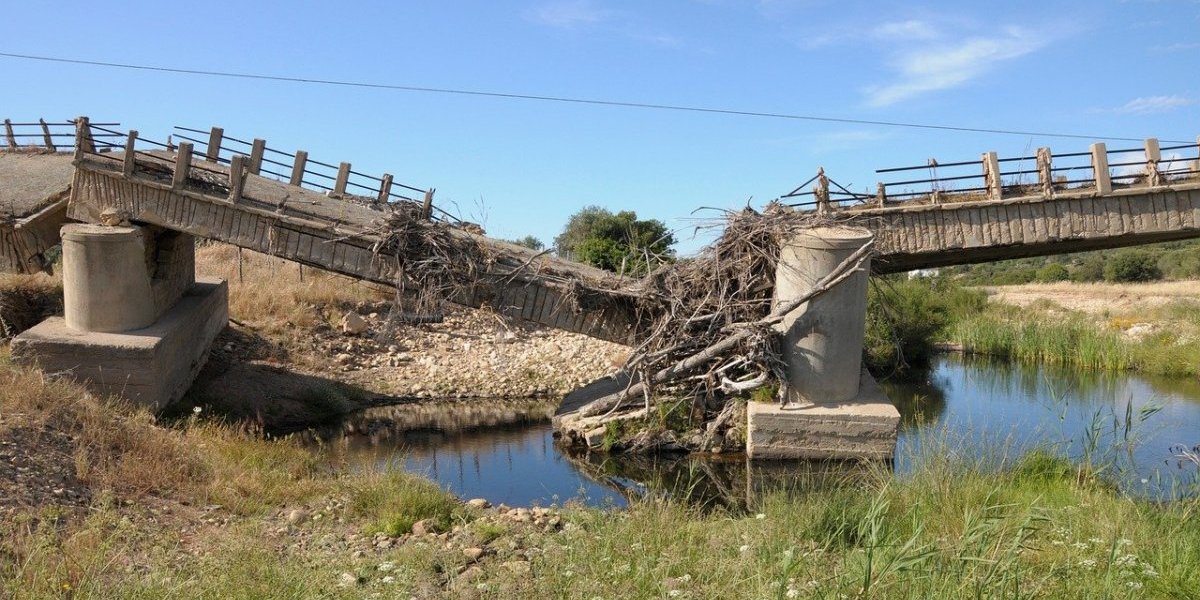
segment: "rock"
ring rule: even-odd
[[[339,585],[342,587],[349,587],[357,585],[359,582],[359,577],[349,572],[344,572],[339,575]]]
[[[341,353],[335,356],[335,361],[339,364],[345,365],[350,363],[353,359],[353,355],[346,353]]]
[[[531,570],[531,566],[528,562],[520,560],[515,560],[502,563],[502,567],[517,575],[522,575],[529,574]]]
[[[467,505],[473,508],[480,509],[486,509],[491,506],[490,502],[485,499],[481,498],[474,498],[467,501]]]
[[[459,579],[465,582],[471,582],[476,580],[483,576],[484,574],[483,570],[478,566],[472,565],[466,569],[459,575]]]
[[[584,434],[584,440],[589,448],[597,448],[602,447],[607,430],[606,427],[599,427],[589,431]]]
[[[476,561],[482,556],[484,552],[482,548],[476,547],[472,547],[468,548],[464,548],[462,551],[463,555],[470,560]]]
[[[368,322],[356,313],[352,312],[347,312],[339,323],[343,333],[351,335],[357,335],[365,332],[368,328]]]
[[[300,509],[294,509],[287,514],[287,522],[292,525],[297,525],[303,522],[309,518],[309,514],[307,511]]]
[[[432,519],[424,519],[414,523],[412,527],[412,534],[415,536],[424,536],[433,532],[435,528]]]

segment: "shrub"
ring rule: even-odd
[[[867,365],[877,371],[927,364],[933,353],[935,344],[942,335],[947,324],[959,317],[977,313],[986,305],[986,296],[982,291],[964,288],[952,280],[943,278],[925,279],[913,279],[879,278],[869,289],[867,323],[864,350]]]
[[[1069,272],[1067,268],[1059,263],[1049,263],[1036,271],[1035,279],[1040,282],[1047,283],[1062,281],[1069,279]]]
[[[1118,253],[1108,260],[1104,267],[1104,280],[1112,282],[1143,282],[1161,279],[1162,273],[1154,257],[1145,251],[1133,250]]]

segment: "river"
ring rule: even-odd
[[[1163,500],[1195,492],[1196,466],[1175,459],[1173,447],[1200,445],[1200,380],[1075,371],[971,359],[957,355],[942,355],[915,381],[881,384],[903,415],[893,467],[898,478],[906,476],[921,453],[955,453],[996,465],[1042,447],[1103,468],[1103,475],[1131,494]],[[781,485],[797,490],[837,483],[855,465],[799,463],[748,463],[742,454],[698,458],[671,456],[634,457],[571,453],[555,444],[548,418],[554,408],[554,401],[489,400],[438,404],[415,404],[373,409],[350,418],[337,429],[335,446],[353,464],[405,469],[426,475],[462,498],[480,497],[514,506],[551,505],[574,501],[594,506],[623,506],[632,498],[650,494],[684,496],[695,502],[747,507],[758,495]]]

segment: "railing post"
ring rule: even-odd
[[[825,174],[823,167],[819,167],[816,180],[816,184],[813,189],[813,193],[817,204],[817,214],[825,214],[830,212],[829,180]]]
[[[332,192],[334,196],[344,196],[346,191],[351,164],[347,162],[340,162],[337,174],[335,181],[334,188]]]
[[[223,138],[223,128],[213,126],[210,132],[210,136],[206,150],[206,161],[211,162],[217,162]]]
[[[261,167],[265,152],[266,144],[265,140],[256,138],[252,142],[251,152],[248,167],[249,174],[259,175],[261,172]]]
[[[295,186],[300,186],[303,182],[303,177],[307,161],[307,152],[302,150],[297,150],[295,154],[295,160],[289,184]]]
[[[1108,194],[1112,192],[1112,187],[1111,176],[1109,172],[1107,153],[1106,145],[1102,142],[1098,142],[1091,145],[1092,162],[1093,174],[1097,192],[1100,194]]]
[[[51,134],[50,128],[44,119],[39,118],[39,122],[42,130],[45,148],[52,152],[57,152],[57,149],[53,141],[53,137]]]
[[[1200,136],[1197,136],[1196,142],[1198,155],[1196,160],[1193,163],[1192,170],[1194,174],[1200,175]]]
[[[1159,142],[1156,138],[1149,138],[1145,140],[1145,155],[1146,161],[1145,170],[1147,185],[1152,187],[1162,185],[1162,180],[1159,165],[1161,158],[1161,154]]]
[[[997,152],[990,151],[982,154],[983,171],[987,193],[988,200],[1000,200],[1002,197],[1002,185]]]
[[[1050,148],[1046,147],[1040,147],[1036,153],[1036,167],[1038,174],[1039,184],[1043,198],[1048,199],[1053,198],[1055,190],[1053,182],[1052,158],[1053,158]]]
[[[179,144],[176,157],[175,169],[172,178],[171,188],[178,190],[183,188],[189,175],[193,156],[193,144],[185,141]]]
[[[139,133],[135,130],[130,130],[128,134],[123,160],[123,175],[130,178],[134,173],[136,166],[136,153],[135,148]]]
[[[432,203],[434,194],[436,190],[434,189],[430,189],[425,193],[421,216],[425,220],[430,220],[432,213]]]
[[[80,116],[75,120],[76,138],[74,159],[79,160],[83,158],[85,153],[95,153],[95,144],[90,131],[90,121],[88,117],[84,116]]]
[[[247,159],[244,155],[238,154],[232,157],[230,165],[229,178],[229,194],[228,198],[229,202],[236,204],[240,201],[244,187],[245,175],[245,168]]]
[[[382,178],[381,185],[378,197],[378,202],[385,204],[389,202],[391,188],[393,184],[393,175],[385,173]]]
[[[876,196],[877,204],[879,208],[883,208],[885,205],[887,200],[886,189],[886,184],[883,182],[877,182],[877,192]]]
[[[4,122],[6,139],[9,150],[14,150],[17,148],[17,144],[12,124],[10,119],[5,119]]]

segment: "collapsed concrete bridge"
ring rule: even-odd
[[[203,362],[210,342],[226,322],[227,304],[224,282],[195,279],[193,252],[195,238],[213,239],[358,279],[389,285],[413,285],[413,267],[430,248],[404,246],[388,232],[397,224],[437,232],[448,244],[472,248],[470,284],[456,288],[448,300],[603,339],[629,344],[637,333],[642,312],[655,309],[644,283],[489,238],[436,213],[432,190],[398,184],[390,175],[366,179],[346,162],[335,165],[310,161],[306,152],[284,153],[259,140],[244,143],[213,127],[206,142],[187,137],[199,131],[183,128],[179,144],[153,142],[82,119],[65,124],[36,123],[42,145],[17,144],[12,123],[6,122],[8,145],[0,156],[0,240],[0,269],[27,273],[49,268],[47,253],[63,235],[66,314],[25,332],[14,341],[14,352],[55,371],[71,371],[97,389],[159,408],[182,395]],[[981,188],[944,189],[939,179],[899,184],[929,184],[930,189],[889,195],[884,183],[876,196],[832,191],[821,173],[812,192],[792,192],[785,199],[812,195],[813,202],[797,206],[797,223],[815,211],[838,231],[799,231],[782,254],[802,279],[784,286],[787,275],[779,274],[778,302],[807,293],[842,259],[873,238],[872,269],[879,273],[1200,237],[1200,161],[1164,168],[1157,141],[1148,140],[1139,160],[1115,163],[1136,166],[1135,175],[1111,175],[1104,145],[1063,157],[1087,157],[1086,166],[1055,166],[1050,151],[1038,152],[1036,172],[1039,183],[1023,186],[1007,182],[999,165],[1011,160],[984,154],[979,173],[947,180],[983,179]],[[805,302],[778,327],[786,340],[793,405],[811,407],[801,412],[777,410],[750,423],[750,451],[761,456],[890,456],[898,416],[860,369],[865,272],[830,292],[836,300]],[[1063,181],[1055,169],[1086,170],[1087,178]],[[327,167],[330,186],[312,182],[315,165]],[[55,136],[73,139],[73,153],[56,152]],[[1168,147],[1186,152],[1200,147],[1195,144]],[[372,192],[368,195],[348,193],[351,186]]]

